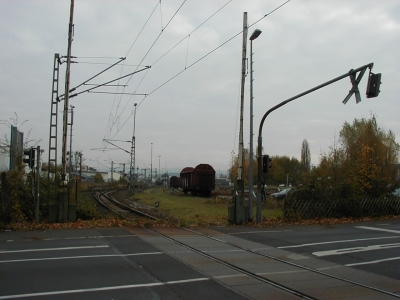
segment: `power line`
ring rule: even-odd
[[[208,21],[220,11],[233,0],[229,0],[228,2],[219,9],[203,22],[192,31],[176,44],[171,48],[164,54],[154,62],[151,65],[153,66],[160,60],[165,56],[171,51],[175,48],[186,39],[189,37],[198,29]]]
[[[180,75],[185,71],[198,63],[232,40],[241,34],[242,34],[243,30],[242,30],[227,40],[223,43],[192,63],[157,87],[150,92],[138,103],[137,108],[152,94],[161,88]],[[190,35],[205,23],[228,4],[232,1],[230,0],[222,7],[207,19],[189,34],[154,62],[151,66],[155,64],[166,55],[176,47]],[[167,24],[162,30],[154,42],[144,56],[139,64],[141,64],[151,50],[154,46],[164,30],[172,20],[186,1],[185,0],[181,5]],[[292,0],[288,0],[283,3],[247,27],[250,28],[262,20],[278,10],[291,1]],[[122,128],[130,118],[133,114],[132,111],[121,127]],[[122,114],[122,112],[118,115],[114,124],[118,122]],[[115,137],[119,133],[120,129],[117,129],[116,133],[112,136]],[[148,70],[147,70],[142,79],[140,83],[142,82],[144,78],[147,74]],[[131,80],[132,76],[128,79],[128,83]],[[132,99],[132,96],[128,101]],[[112,129],[110,127],[110,132]]]
[[[159,4],[158,2],[157,4],[153,10],[143,26],[142,27],[140,31],[136,37],[134,41],[131,45],[125,56],[126,57],[127,57],[133,47],[141,34],[151,18]],[[111,109],[109,121],[107,125],[107,129],[110,128],[110,134],[116,121],[114,122],[110,119],[112,115],[112,111],[113,112],[116,99],[117,96],[115,94],[114,99]],[[120,76],[121,76],[124,66],[124,62],[121,67],[121,69]],[[115,90],[118,91],[118,88]],[[120,105],[116,106],[119,107],[119,106]],[[131,113],[130,117],[132,115]],[[106,136],[109,137],[109,136],[110,135]],[[119,85],[119,80],[118,83]],[[120,100],[121,102],[121,97]]]
[[[139,64],[140,65],[144,60],[147,56],[158,40],[164,31],[168,26],[171,22],[182,7],[186,1],[187,0],[184,0],[182,3],[171,18],[170,19],[164,28],[162,29],[160,33],[151,46],[142,59]],[[119,108],[120,103],[122,99],[122,95],[121,94],[117,108]],[[116,124],[116,122],[112,122],[111,124],[110,132],[112,129],[114,124]],[[133,74],[128,80],[126,83],[127,85],[129,82],[133,76]],[[122,114],[122,111],[121,114],[115,119],[118,120]],[[117,131],[115,135],[114,136],[119,132],[118,128]],[[113,106],[114,108],[114,104],[113,102]],[[125,121],[124,125],[126,123]],[[115,97],[114,100],[115,102]]]
[[[232,40],[241,34],[242,34],[243,30],[238,33],[223,43],[206,54],[191,64],[181,71],[176,74],[165,82],[159,86],[149,93],[148,94],[138,105],[138,108],[146,98],[159,89],[184,72],[185,71],[199,62]],[[287,1],[268,13],[258,20],[249,26],[247,27],[249,28],[253,26],[277,10],[282,7],[286,4],[292,0],[287,0]]]

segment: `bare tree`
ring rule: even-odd
[[[16,112],[14,112],[15,116],[15,118],[9,118],[9,120],[0,120],[0,125],[3,125],[9,127],[7,128],[11,128],[11,126],[18,127],[22,127],[25,123],[29,121],[30,120],[25,120],[21,122],[20,123],[19,118]],[[28,148],[29,145],[37,146],[42,140],[34,140],[30,139],[30,133],[31,135],[32,127],[25,136],[24,147],[24,148]],[[7,135],[4,135],[4,139],[0,139],[0,145],[3,151],[9,151],[10,144],[10,140]]]

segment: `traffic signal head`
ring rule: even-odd
[[[32,148],[28,149],[30,150],[24,150],[24,155],[23,162],[27,164],[28,164],[29,168],[33,169],[35,162],[35,150]]]
[[[371,72],[370,71],[368,82],[366,94],[367,98],[371,98],[376,97],[379,95],[380,90],[379,90],[381,82],[381,73],[375,74],[374,74]]]
[[[271,163],[272,159],[268,156],[270,155],[265,155],[264,154],[263,159],[262,169],[264,173],[268,173],[270,168],[271,168]]]

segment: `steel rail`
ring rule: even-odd
[[[128,212],[132,212],[143,217],[145,217],[154,220],[159,220],[157,217],[150,215],[128,206],[118,201],[110,195],[116,191],[109,191],[107,194],[101,190],[99,190],[100,195],[101,195],[105,197],[116,205],[123,209],[127,210]],[[101,197],[96,197],[94,196],[103,206],[126,219],[124,215],[118,212],[107,206],[104,202],[99,199]],[[92,194],[93,196],[93,192],[92,190]]]
[[[280,258],[265,254],[237,245],[233,243],[216,238],[202,233],[188,228],[178,227],[182,229],[190,232],[225,244],[257,255],[277,261],[283,263],[315,273],[329,277],[338,280],[345,282],[365,288],[381,293],[395,297],[400,299],[400,295],[384,290],[370,286],[357,282],[334,275],[305,266],[300,265]]]
[[[303,299],[318,300],[318,299],[296,290],[261,276],[257,274],[242,268],[234,265],[228,262],[206,253],[190,246],[177,240],[148,227],[142,227],[146,230],[153,233],[158,235],[180,246],[196,253],[232,269],[255,279],[275,287],[279,289],[287,292],[291,294],[299,297]]]

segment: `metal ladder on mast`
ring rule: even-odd
[[[54,60],[52,88],[51,106],[50,123],[49,143],[48,170],[48,192],[50,211],[50,222],[55,222],[57,219],[57,211],[56,207],[58,190],[57,187],[58,180],[57,175],[57,137],[58,125],[57,127],[58,119],[58,95],[59,73],[60,58],[58,53],[55,53]],[[53,173],[54,185],[49,184]],[[55,210],[53,214],[51,212],[51,206],[54,205]],[[54,190],[51,187],[53,186]]]

